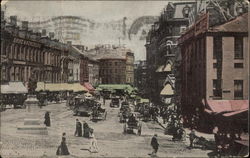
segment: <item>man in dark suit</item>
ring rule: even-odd
[[[159,144],[157,138],[157,134],[154,134],[154,135],[151,140],[151,145],[153,149],[153,152],[149,155],[155,156],[158,150]]]

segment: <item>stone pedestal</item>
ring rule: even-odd
[[[24,120],[24,124],[18,127],[17,128],[17,133],[30,134],[47,135],[48,135],[47,127],[45,126],[39,118],[37,118],[37,111],[39,110],[38,101],[36,97],[36,95],[29,95],[28,94],[27,99],[24,103],[24,104],[26,107],[27,111],[27,115],[25,119]]]

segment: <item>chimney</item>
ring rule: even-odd
[[[44,38],[46,35],[46,29],[42,29],[42,34],[41,34]]]
[[[22,21],[22,30],[26,30],[27,32],[28,28],[28,21]]]
[[[12,25],[16,26],[17,24],[17,16],[10,16],[10,21],[11,25]]]
[[[52,39],[54,39],[54,32],[49,32],[49,37]]]

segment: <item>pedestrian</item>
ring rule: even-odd
[[[158,142],[157,138],[157,134],[154,134],[154,135],[151,140],[151,145],[153,149],[152,153],[148,155],[150,155],[155,156],[157,153],[159,145]]]
[[[89,138],[89,130],[90,128],[88,124],[86,123],[88,122],[83,121],[83,137],[88,138]]]
[[[61,143],[58,148],[56,154],[57,155],[70,155],[69,150],[68,152],[68,148],[66,144],[66,133],[63,133],[62,135],[62,139]]]
[[[91,128],[89,137],[90,141],[90,144],[89,151],[93,153],[98,153],[98,150],[97,141],[94,135],[94,130],[92,129]]]
[[[190,145],[189,147],[192,148],[193,147],[193,143],[196,136],[195,133],[196,132],[192,129],[189,135]]]
[[[44,119],[45,119],[44,124],[49,127],[50,125],[51,127],[50,116],[50,112],[48,110],[45,114]]]
[[[74,135],[80,137],[82,136],[82,126],[81,121],[80,123],[78,119],[76,119],[76,129]]]

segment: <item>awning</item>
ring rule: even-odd
[[[88,89],[90,91],[94,91],[95,90],[92,85],[88,82],[84,82],[84,87]]]
[[[170,84],[166,84],[164,88],[162,90],[160,94],[161,95],[174,95],[174,92],[172,86]]]
[[[216,113],[227,112],[231,112],[238,111],[250,108],[248,107],[249,105],[249,101],[247,100],[207,100],[207,104],[210,110],[211,110]]]
[[[169,63],[165,64],[167,65],[162,65],[157,68],[156,72],[168,72],[172,71],[171,64]]]
[[[53,91],[62,91],[66,90],[67,86],[60,83],[46,83],[44,87],[46,89],[44,90]]]
[[[205,108],[205,112],[209,113],[210,114],[222,114],[222,116],[227,117],[233,116],[248,111],[249,107],[249,100],[207,100],[207,103],[202,102],[204,103],[202,104],[206,104],[208,107],[209,108]]]
[[[248,110],[249,109],[244,109],[242,110],[236,111],[223,114],[223,116],[228,117],[235,115],[240,114],[244,112],[247,112]]]
[[[157,72],[163,72],[164,65],[162,65],[158,67],[156,71]]]
[[[142,99],[144,98],[140,99],[140,103],[149,103],[149,99]]]
[[[97,89],[108,90],[123,90],[127,92],[132,93],[132,92],[134,89],[131,85],[127,84],[101,84],[99,85],[98,85]]]
[[[79,83],[74,83],[72,84],[68,84],[69,87],[68,90],[73,90],[73,92],[79,92],[83,91],[87,92],[89,90],[83,86]]]
[[[37,82],[37,86],[36,90],[37,92],[40,91],[44,91],[45,89],[45,83],[43,82]]]
[[[167,63],[169,64],[166,64],[163,70],[163,72],[169,72],[173,69],[171,69],[171,64]]]
[[[28,90],[27,89],[22,82],[10,82],[6,84],[2,84],[1,87],[1,93],[4,94],[17,94],[24,93],[28,93]]]

